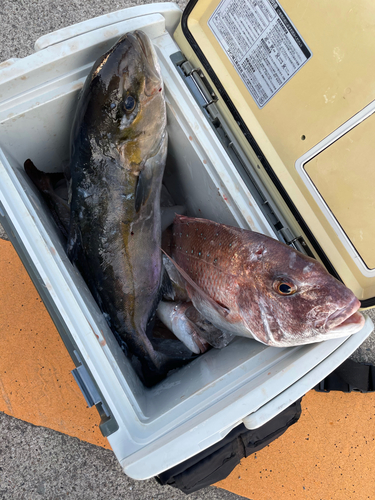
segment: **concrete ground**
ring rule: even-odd
[[[153,480],[139,482],[126,478],[98,429],[98,416],[95,409],[88,409],[70,373],[73,366],[37,294],[10,244],[0,239],[0,273],[2,284],[0,291],[0,398],[0,499],[101,499],[118,500],[165,499],[170,500],[186,498],[183,494],[169,487],[161,487]],[[303,399],[303,413],[300,421],[269,447],[243,461],[228,478],[215,487],[207,488],[188,497],[194,500],[212,500],[248,498],[254,500],[299,499],[310,500],[330,498],[336,500],[373,498],[375,470],[373,459],[375,451],[375,398],[373,394],[319,394],[311,392]],[[135,2],[100,0],[72,0],[60,2],[49,0],[3,0],[0,15],[0,62],[12,57],[24,57],[32,53],[35,40],[42,35],[71,24],[125,7],[147,2]],[[375,348],[373,334],[353,356],[356,360],[374,362]],[[0,226],[0,238],[6,237]],[[23,349],[18,348],[21,336]],[[183,8],[186,2],[176,2]]]
[[[38,427],[0,412],[0,499],[5,500],[21,499],[34,500],[67,500],[181,500],[187,498],[185,494],[169,486],[161,486],[153,479],[145,481],[135,481],[125,476],[119,464],[111,451],[49,429]],[[188,496],[192,500],[238,500],[244,497],[213,487],[209,487]]]

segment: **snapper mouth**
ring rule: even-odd
[[[360,306],[360,302],[355,296],[349,305],[337,311],[329,316],[326,322],[326,331],[328,334],[343,335],[348,335],[356,333],[364,327],[365,319],[362,314],[358,312]]]

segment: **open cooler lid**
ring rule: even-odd
[[[183,14],[181,23],[174,36],[187,59],[202,71],[219,98],[216,103],[273,199],[293,228],[297,230],[316,258],[322,261],[328,270],[352,289],[365,308],[375,306],[375,195],[375,178],[373,137],[375,132],[375,82],[375,68],[371,61],[375,55],[375,41],[372,28],[375,22],[375,8],[366,0],[350,0],[343,5],[339,0],[307,2],[288,0],[191,0]]]

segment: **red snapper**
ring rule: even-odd
[[[358,311],[360,302],[349,289],[329,274],[319,262],[270,237],[251,231],[216,223],[208,220],[176,215],[169,248],[165,249],[185,282],[187,292],[195,308],[217,328],[234,335],[252,338],[270,346],[285,347],[311,343],[357,333],[364,325],[364,318]]]

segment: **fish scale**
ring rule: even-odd
[[[237,235],[222,225],[209,226],[204,222],[200,222],[198,218],[195,223],[198,226],[193,228],[191,224],[181,217],[178,223],[174,223],[174,245],[172,251],[172,256],[181,267],[185,269],[195,283],[219,304],[223,304],[231,310],[230,318],[231,322],[237,322],[239,318],[236,303],[236,296],[238,292],[238,275],[241,268],[241,255],[237,253],[238,243],[235,239]]]

